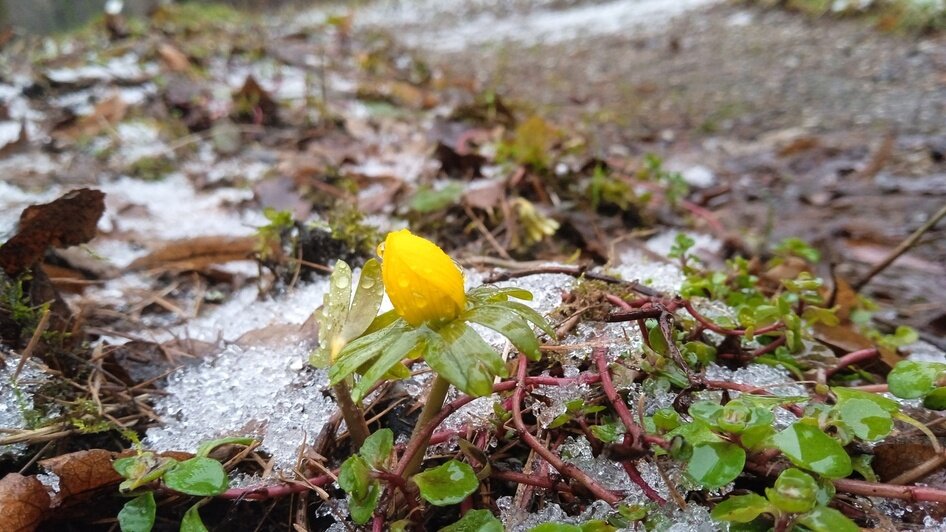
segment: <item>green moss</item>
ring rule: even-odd
[[[152,157],[143,157],[135,161],[128,166],[127,172],[130,176],[147,181],[157,181],[163,179],[166,175],[174,170],[174,164],[168,157],[162,156],[156,156]]]

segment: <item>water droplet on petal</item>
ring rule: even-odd
[[[349,287],[349,278],[344,276],[339,276],[334,279],[334,283],[337,288],[342,289]]]

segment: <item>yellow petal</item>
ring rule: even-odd
[[[415,326],[429,321],[446,321],[457,317],[464,309],[466,304],[462,272],[449,256],[433,242],[417,236],[405,229],[389,233],[379,253],[383,253],[382,276],[385,289],[397,313],[410,324]]]

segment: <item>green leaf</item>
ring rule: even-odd
[[[715,434],[705,422],[697,419],[691,422],[683,424],[669,432],[667,436],[671,438],[675,436],[681,436],[690,444],[695,446],[700,444],[721,442],[722,438]]]
[[[404,358],[413,358],[420,355],[425,349],[430,338],[434,336],[432,332],[425,327],[407,331],[397,337],[395,341],[388,345],[375,360],[352,390],[352,399],[357,402],[364,398],[373,386],[401,362]]]
[[[377,469],[381,469],[390,458],[393,447],[393,430],[385,428],[375,432],[365,439],[359,453],[368,463]]]
[[[456,460],[450,460],[440,466],[428,469],[413,476],[413,480],[420,490],[421,497],[436,506],[445,506],[459,503],[475,491],[479,485],[475,472],[470,465]]]
[[[726,442],[715,442],[694,445],[692,455],[688,461],[687,472],[694,480],[708,489],[714,489],[725,485],[734,480],[743,470],[745,463],[746,455],[744,449],[736,445]]]
[[[861,529],[854,522],[835,509],[824,506],[819,506],[810,512],[800,517],[796,523],[804,526],[814,532],[857,532]]]
[[[936,379],[946,368],[946,364],[925,362],[900,361],[887,376],[889,392],[898,397],[906,399],[913,399],[922,397],[934,389]]]
[[[898,403],[893,400],[874,393],[866,392],[843,387],[832,387],[831,390],[837,398],[837,404],[842,404],[846,401],[854,399],[868,400],[873,402],[890,414],[894,414],[900,411],[900,407]]]
[[[651,348],[657,353],[663,356],[667,355],[669,348],[667,341],[662,332],[659,325],[655,325],[648,330],[648,341]]]
[[[533,331],[525,320],[513,311],[495,306],[482,306],[473,308],[464,314],[462,319],[466,321],[476,323],[492,329],[508,338],[516,348],[531,360],[536,361],[541,358],[538,341]]]
[[[190,507],[185,513],[181,521],[180,532],[208,532],[208,530],[201,519],[198,509],[203,505],[203,501]]]
[[[516,313],[522,318],[536,326],[552,338],[556,338],[556,333],[547,320],[539,313],[530,307],[522,303],[511,301],[500,301],[489,305],[511,310]]]
[[[131,478],[134,473],[135,467],[138,463],[138,456],[131,456],[114,460],[112,465],[116,472],[118,472],[122,477],[127,479]]]
[[[815,472],[830,478],[842,478],[848,476],[852,471],[852,465],[850,457],[840,444],[817,427],[803,423],[797,422],[772,437],[773,444],[795,465]]]
[[[508,373],[501,357],[471,328],[460,320],[455,320],[441,327],[437,335],[432,335],[433,340],[439,337],[442,341],[432,341],[428,343],[424,358],[432,369],[464,393],[478,397],[491,394],[494,377],[506,377]]]
[[[118,515],[118,520],[122,532],[150,532],[155,522],[156,506],[153,494],[152,492],[147,492],[125,503]]]
[[[840,419],[859,438],[866,441],[876,441],[888,435],[893,428],[893,421],[890,413],[872,400],[856,398],[843,400],[836,408]]]
[[[510,297],[522,300],[531,301],[533,297],[532,293],[527,290],[516,287],[498,287],[491,285],[482,285],[472,289],[467,294],[468,300],[477,304],[494,303],[494,302],[507,301]]]
[[[181,493],[199,496],[213,496],[225,492],[228,486],[228,477],[222,465],[218,461],[205,457],[198,456],[178,463],[171,467],[163,476],[164,483],[170,488]]]
[[[365,524],[370,520],[376,508],[382,491],[380,483],[372,477],[370,468],[366,461],[359,455],[353,455],[343,463],[338,477],[339,486],[348,494],[349,511],[353,521],[357,524]]]
[[[946,410],[946,387],[938,387],[925,396],[922,404],[927,408],[934,410]]]
[[[754,493],[749,494],[732,496],[721,502],[714,507],[711,512],[711,517],[716,520],[729,522],[746,523],[755,519],[760,515],[764,513],[771,513],[772,509],[766,498]]]
[[[656,428],[661,431],[670,431],[680,426],[683,422],[680,416],[680,414],[670,407],[657,410],[652,417],[654,423]]]
[[[318,317],[319,331],[319,349],[310,358],[310,362],[317,367],[326,367],[331,364],[346,343],[342,336],[342,332],[348,317],[351,302],[352,284],[352,270],[344,260],[337,260],[330,278],[329,290],[324,294],[322,309]]]
[[[438,190],[425,186],[418,188],[409,201],[409,206],[411,210],[422,214],[440,211],[456,203],[462,195],[464,190],[460,184],[453,182],[449,182],[446,186]]]
[[[492,513],[488,510],[470,510],[458,521],[445,527],[441,528],[439,532],[504,532],[504,528],[501,521],[494,517]]]
[[[616,423],[612,423],[608,424],[594,425],[589,428],[593,435],[605,443],[612,443],[616,441],[621,433],[620,428]]]
[[[789,468],[781,473],[775,483],[773,488],[765,488],[767,499],[780,510],[790,513],[803,513],[809,511],[816,506],[819,487],[814,478],[800,470],[795,468]]]
[[[218,447],[225,445],[235,444],[245,446],[251,445],[256,441],[252,438],[248,437],[228,437],[202,442],[199,446],[195,455],[205,457],[211,452]]]
[[[582,532],[582,529],[578,526],[570,524],[560,523],[544,523],[529,529],[529,532]]]
[[[689,408],[688,413],[694,418],[702,421],[711,427],[717,426],[718,419],[723,411],[723,407],[717,403],[712,401],[701,400],[694,403]]]
[[[399,337],[401,333],[407,330],[407,324],[395,324],[357,339],[346,345],[340,353],[329,371],[330,384],[334,386],[353,373],[364,364],[378,355]]]
[[[122,493],[133,491],[142,486],[158,479],[163,476],[168,469],[178,463],[176,459],[160,457],[151,452],[143,452],[137,456],[116,460],[113,466],[123,476],[127,479],[119,485],[119,489]]]
[[[616,532],[618,529],[606,522],[601,520],[593,520],[582,523],[580,526],[580,530],[583,532]]]
[[[356,291],[349,310],[348,315],[341,332],[341,338],[347,343],[362,335],[376,318],[383,299],[384,291],[382,280],[380,263],[374,259],[369,259],[363,266]]]

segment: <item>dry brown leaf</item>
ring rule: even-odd
[[[233,112],[231,116],[235,121],[250,122],[265,125],[275,125],[280,121],[277,115],[278,105],[269,93],[261,87],[254,77],[250,75],[246,79],[242,87],[233,93]]]
[[[169,70],[173,72],[183,72],[188,71],[191,65],[187,56],[172,44],[166,42],[158,45],[157,49],[157,53],[163,65]]]
[[[159,269],[174,271],[201,270],[212,265],[251,258],[257,246],[257,240],[254,236],[244,237],[205,236],[169,242],[149,254],[134,261],[127,268],[134,271]]]
[[[499,205],[505,194],[505,183],[498,180],[484,180],[472,181],[463,194],[462,198],[464,203],[471,207],[483,210],[490,210]]]
[[[58,456],[38,462],[42,467],[58,476],[60,489],[55,498],[55,506],[67,506],[84,500],[83,496],[105,486],[119,483],[122,478],[112,466],[112,462],[116,455],[112,452],[100,449],[92,449]]]
[[[97,104],[91,113],[81,117],[72,123],[53,132],[53,136],[61,140],[75,140],[80,137],[97,135],[106,129],[112,127],[124,118],[129,105],[124,101],[120,95],[115,94]]]
[[[33,476],[25,476],[15,473],[9,473],[0,479],[0,528],[5,532],[28,532],[36,529],[48,512],[51,502],[45,486]]]
[[[49,203],[27,207],[20,216],[17,233],[0,247],[0,266],[9,276],[14,277],[41,260],[48,247],[67,247],[87,242],[95,236],[97,223],[105,209],[104,200],[105,194],[97,190],[83,188],[72,191]]]

